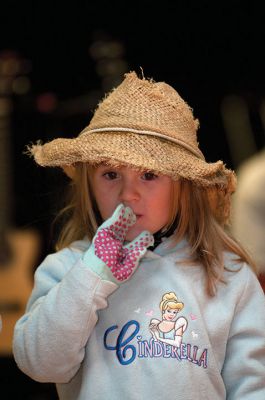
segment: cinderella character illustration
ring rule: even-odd
[[[182,310],[184,306],[183,302],[178,301],[176,294],[174,292],[170,292],[163,295],[162,300],[160,303],[160,309],[162,313],[162,321],[153,318],[150,322],[149,328],[152,334],[154,339],[159,341],[176,347],[180,347],[182,341],[183,333],[186,331],[188,323],[185,317],[181,316],[182,317],[177,318],[178,312]]]

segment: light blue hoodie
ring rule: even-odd
[[[159,400],[163,399],[178,400],[265,400],[265,302],[264,295],[256,277],[247,265],[233,262],[234,255],[226,254],[226,266],[230,271],[225,272],[226,284],[219,283],[217,295],[211,299],[204,290],[205,274],[203,267],[197,264],[187,265],[180,262],[188,256],[189,248],[185,240],[170,250],[170,239],[166,239],[152,252],[148,250],[131,279],[119,286],[112,282],[100,278],[83,263],[82,256],[90,244],[86,241],[75,242],[72,246],[47,257],[37,270],[35,276],[35,286],[29,301],[25,315],[17,322],[14,335],[14,355],[19,368],[33,379],[42,382],[56,382],[60,400]],[[174,293],[184,306],[170,324],[170,331],[162,332],[160,303],[165,293]],[[183,338],[179,337],[178,347],[172,346],[178,324],[186,321]],[[150,331],[150,324],[157,324],[159,339]]]

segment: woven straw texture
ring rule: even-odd
[[[107,96],[103,100],[98,106],[88,126],[75,139],[56,139],[43,145],[39,143],[28,148],[40,166],[59,166],[63,168],[73,165],[77,162],[86,162],[96,164],[103,162],[113,166],[125,165],[142,170],[149,170],[177,179],[181,177],[192,181],[199,186],[208,188],[215,186],[230,192],[235,190],[235,176],[233,172],[225,168],[223,162],[206,163],[198,145],[197,138],[198,120],[194,119],[192,110],[172,87],[165,83],[138,78],[134,71],[125,75],[123,82]]]

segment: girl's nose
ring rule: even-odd
[[[121,188],[120,194],[120,198],[121,202],[125,203],[129,203],[129,202],[138,200],[140,197],[140,193],[138,188],[134,181],[124,181]]]

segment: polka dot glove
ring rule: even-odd
[[[116,283],[121,283],[129,279],[137,268],[140,260],[146,252],[148,247],[152,245],[154,241],[153,237],[148,231],[144,231],[131,242],[125,244],[125,238],[129,229],[136,221],[136,217],[131,209],[120,204],[116,209],[112,216],[101,225],[97,231],[90,247],[84,255],[83,260],[88,267],[104,279],[110,280]]]

